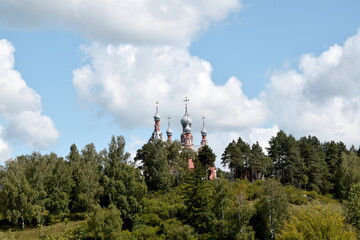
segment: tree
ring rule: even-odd
[[[48,156],[43,156],[48,159],[48,164],[50,168],[50,172],[45,181],[45,190],[47,194],[45,205],[50,214],[56,217],[61,217],[61,215],[69,212],[70,199],[73,186],[74,182],[73,182],[71,169],[69,163],[65,162],[63,158],[56,157],[53,153]]]
[[[249,144],[245,143],[240,137],[237,141],[237,142],[233,141],[226,147],[224,152],[222,155],[222,164],[223,166],[227,166],[231,169],[230,170],[232,176],[232,179],[237,178],[248,178],[249,172],[249,164],[250,152],[250,148]]]
[[[186,155],[184,150],[182,149],[181,144],[179,141],[174,141],[166,144],[167,155],[167,159],[170,169],[172,176],[172,185],[175,186],[179,186],[184,180],[189,170],[188,167],[188,159]]]
[[[115,206],[111,204],[108,208],[102,209],[100,206],[96,206],[91,214],[89,219],[87,220],[89,236],[94,239],[113,240],[119,239],[122,227],[121,212]]]
[[[358,184],[353,185],[349,193],[348,200],[346,204],[346,213],[347,221],[351,224],[356,228],[358,232],[358,236],[360,236],[360,183],[356,183]]]
[[[344,143],[331,141],[332,142],[325,142],[323,145],[323,151],[325,152],[326,158],[325,156],[325,161],[326,161],[329,173],[329,182],[334,186],[331,192],[336,196],[334,197],[340,198],[341,195],[340,190],[341,186],[340,186],[338,181],[339,175],[339,170],[341,162],[341,155],[342,153],[347,151]]]
[[[355,240],[356,236],[350,227],[345,224],[345,219],[341,212],[340,207],[335,205],[308,204],[308,205],[299,206],[293,209],[291,216],[284,226],[277,238],[277,239],[282,240],[294,239],[299,240],[313,239],[324,240]]]
[[[256,237],[260,239],[274,239],[280,231],[282,227],[284,222],[288,216],[288,207],[289,205],[286,194],[281,184],[277,180],[269,179],[264,182],[264,192],[262,197],[255,205],[256,213],[252,219],[252,224],[256,233]]]
[[[216,156],[213,152],[211,148],[207,145],[205,145],[199,150],[198,154],[198,158],[202,166],[206,168],[206,169],[209,167],[214,166],[215,162]]]
[[[251,150],[250,156],[249,160],[250,176],[251,181],[255,181],[259,179],[261,179],[265,176],[270,174],[271,168],[271,159],[267,156],[264,153],[262,148],[257,141],[256,143],[252,145]]]
[[[254,206],[247,201],[247,192],[246,194],[247,187],[244,183],[236,184],[236,188],[233,193],[231,206],[228,210],[229,239],[239,239],[247,240],[254,239],[254,232],[251,227],[249,223],[251,218],[255,212]]]
[[[300,187],[306,182],[305,167],[303,160],[301,159],[297,143],[294,137],[290,135],[288,137],[283,131],[279,131],[276,136],[271,138],[269,142],[270,147],[268,149],[269,155],[273,161],[274,167],[274,173],[277,179],[279,179],[283,184],[290,183],[295,186]]]
[[[306,186],[305,184],[305,189],[316,191],[325,194],[331,190],[332,186],[328,179],[329,179],[328,167],[325,160],[325,155],[322,149],[322,147],[319,141],[316,137],[312,136],[302,137],[299,141],[300,155],[304,162],[306,167],[306,175],[308,180]]]
[[[141,167],[147,185],[150,190],[157,190],[168,191],[173,184],[173,176],[171,172],[171,168],[169,165],[165,143],[159,140],[154,141],[146,144],[140,149],[139,149],[135,158],[135,161],[141,161]]]
[[[35,197],[35,192],[32,188],[26,177],[25,172],[25,167],[21,163],[23,159],[25,161],[26,156],[20,156],[15,160],[6,162],[5,168],[6,170],[1,179],[0,184],[1,187],[0,196],[1,211],[4,217],[14,224],[20,223],[20,224],[23,229],[25,228],[25,224],[30,222],[33,217],[33,212],[34,208],[33,204]]]
[[[201,166],[201,168],[203,168],[206,177],[209,177],[210,175],[208,172],[209,167],[213,167],[215,164],[216,155],[214,154],[212,150],[209,146],[205,145],[199,150],[198,155],[198,161],[200,162]]]
[[[93,206],[99,202],[100,189],[99,185],[100,173],[100,166],[98,163],[98,155],[93,144],[89,144],[85,146],[83,150],[81,156],[75,144],[70,147],[70,152],[68,156],[69,163],[72,171],[72,179],[74,183],[72,190],[71,199],[71,212],[87,212],[91,211]]]
[[[194,229],[191,226],[182,224],[183,223],[175,218],[173,218],[167,220],[163,222],[162,223],[160,227],[160,232],[164,234],[166,239],[177,240],[189,240],[194,239],[193,236]]]
[[[100,181],[103,192],[100,199],[100,203],[102,207],[107,207],[113,204],[121,211],[121,215],[124,225],[122,226],[126,229],[131,229],[134,221],[134,216],[142,210],[142,200],[147,192],[147,188],[144,179],[139,170],[130,165],[128,161],[130,154],[125,151],[125,139],[121,136],[116,138],[113,136],[109,145],[109,151],[104,150],[100,152],[101,165],[103,166],[102,173],[103,173]]]
[[[358,157],[356,153],[352,152],[347,153],[343,152],[342,151],[341,158],[341,163],[338,170],[337,171],[336,196],[341,199],[345,199],[347,198],[350,191],[351,186],[355,184],[360,183],[360,157]]]
[[[190,177],[187,182],[183,189],[184,203],[187,209],[186,223],[193,227],[196,231],[196,232],[201,234],[206,233],[210,233],[214,230],[215,224],[215,214],[212,212],[214,200],[213,197],[214,193],[214,189],[211,184],[212,181],[207,181],[202,179],[201,175],[202,171],[197,170],[202,168],[200,163],[196,157],[194,160],[195,167],[195,171],[192,171]]]

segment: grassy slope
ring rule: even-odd
[[[29,228],[24,230],[12,231],[0,231],[0,239],[5,240],[19,239],[20,240],[27,240],[48,239],[65,239],[63,236],[65,232],[69,230],[74,228],[80,224],[84,222],[85,221],[71,221],[73,222],[69,222],[65,223],[66,222],[59,223],[49,226],[38,228]]]

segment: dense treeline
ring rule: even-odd
[[[276,136],[270,139],[266,155],[258,142],[251,146],[240,138],[227,146],[222,157],[222,164],[229,167],[230,172],[218,171],[218,179],[214,181],[207,181],[209,167],[214,166],[216,157],[211,148],[207,146],[200,149],[198,153],[182,148],[179,142],[168,143],[159,141],[145,144],[137,153],[133,162],[130,158],[130,154],[125,152],[125,141],[123,137],[112,137],[107,149],[97,152],[93,144],[88,144],[80,152],[75,144],[71,146],[69,154],[64,158],[52,153],[48,155],[37,153],[21,156],[7,162],[0,170],[0,218],[2,226],[8,224],[22,228],[29,226],[42,226],[58,222],[81,219],[86,220],[76,228],[66,232],[61,239],[356,239],[360,226],[360,151],[352,147],[348,150],[343,143],[330,142],[320,143],[316,137],[303,137],[298,140],[280,130]],[[194,164],[194,170],[188,170],[189,158]]]
[[[323,194],[331,194],[338,199],[346,199],[349,193],[351,185],[360,181],[360,149],[356,150],[353,145],[348,151],[344,143],[331,141],[322,143],[314,136],[303,137],[298,140],[282,131],[279,131],[276,136],[271,138],[269,142],[268,152],[267,156],[257,142],[251,146],[240,138],[236,141],[231,142],[226,148],[222,157],[222,164],[229,167],[232,179],[239,178],[246,179],[253,181],[263,178],[275,178],[285,185],[289,185],[306,190],[313,191]]]
[[[129,154],[124,152],[125,142],[123,137],[112,137],[108,150],[103,150],[97,154],[94,144],[87,144],[80,153],[75,145],[71,146],[69,155],[64,159],[53,153],[48,155],[42,155],[38,153],[18,157],[14,160],[7,161],[1,173],[0,183],[1,213],[4,218],[15,224],[20,224],[24,229],[26,224],[41,225],[68,217],[70,213],[80,215],[92,211],[97,204],[102,207],[116,206],[120,210],[124,228],[131,229],[134,219],[134,215],[140,212],[142,208],[141,201],[147,193],[147,188],[140,171],[129,164]]]

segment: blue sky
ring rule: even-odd
[[[238,1],[234,0],[212,1],[142,1],[137,5],[124,1],[120,4],[112,1],[93,1],[93,5],[86,5],[84,1],[63,1],[61,6],[52,6],[46,1],[25,1],[21,4],[12,4],[7,1],[0,0],[0,39],[7,39],[0,42],[0,87],[0,110],[0,163],[11,157],[38,151],[44,153],[55,152],[61,156],[67,156],[71,143],[76,143],[81,150],[85,144],[94,142],[98,150],[106,147],[112,135],[125,135],[129,152],[134,153],[150,136],[153,129],[153,115],[155,111],[155,101],[159,99],[163,133],[167,126],[166,117],[170,115],[175,140],[180,133],[180,120],[185,111],[182,99],[186,96],[190,99],[189,112],[193,120],[193,132],[196,145],[200,142],[201,116],[206,115],[209,144],[219,157],[231,139],[241,137],[250,143],[258,140],[263,146],[280,129],[299,137],[311,134],[319,137],[322,141],[329,140],[343,141],[348,145],[360,146],[360,112],[359,103],[360,79],[358,63],[360,63],[360,18],[358,1]],[[2,68],[13,58],[14,66]]]

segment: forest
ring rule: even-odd
[[[107,149],[97,151],[94,144],[88,144],[80,150],[73,143],[66,158],[53,153],[43,155],[37,152],[8,160],[0,169],[0,239],[107,239],[245,239],[343,239],[360,239],[360,150],[352,146],[348,149],[343,142],[321,142],[314,135],[297,139],[281,130],[270,141],[266,151],[257,143],[251,145],[239,138],[229,143],[221,157],[221,163],[226,170],[217,169],[217,180],[207,180],[209,166],[214,166],[216,157],[210,146],[204,146],[197,152],[182,148],[178,141],[171,142],[157,141],[146,143],[138,150],[134,160],[125,150],[125,139],[121,136],[112,136]],[[47,228],[64,224],[64,231],[56,235]],[[28,238],[21,234],[31,230],[37,231],[34,238]],[[189,170],[187,163],[191,157],[196,168]]]

